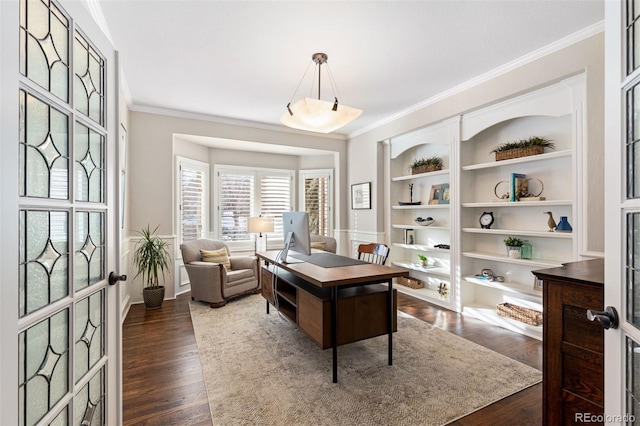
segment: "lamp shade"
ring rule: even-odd
[[[298,129],[324,133],[329,133],[345,125],[354,120],[361,115],[362,111],[358,109],[339,104],[336,111],[333,110],[334,102],[330,102],[312,98],[304,97],[290,107],[292,114],[287,111],[284,112],[280,119],[283,124],[289,127]]]
[[[249,217],[249,224],[248,229],[249,233],[253,233],[274,232],[274,222],[273,218],[267,217]]]

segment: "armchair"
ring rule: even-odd
[[[337,246],[337,242],[335,238],[331,237],[314,234],[310,234],[310,238],[312,250],[314,248],[322,250],[333,253],[336,253]]]
[[[257,258],[252,256],[229,256],[228,248],[224,242],[210,239],[199,239],[180,244],[184,264],[190,281],[192,299],[209,303],[211,308],[218,308],[224,306],[227,300],[245,294],[259,292],[259,271]],[[229,259],[231,267],[229,270],[220,263],[207,262],[202,260],[201,250],[213,251],[224,248]]]

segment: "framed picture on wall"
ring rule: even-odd
[[[351,185],[351,201],[352,209],[371,209],[371,182],[365,182]]]

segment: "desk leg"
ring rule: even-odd
[[[266,304],[266,314],[269,314],[270,313],[270,309],[269,302],[267,299]]]
[[[389,314],[388,321],[388,365],[393,365],[393,341],[393,324],[394,312],[392,279],[388,279],[388,310]]]
[[[338,294],[338,290],[337,286],[333,286],[335,287],[331,287],[331,316],[332,320],[331,333],[332,352],[333,360],[333,383],[338,383],[337,374],[337,310]]]

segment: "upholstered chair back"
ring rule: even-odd
[[[186,264],[196,261],[201,261],[202,257],[201,256],[200,250],[217,250],[224,247],[227,251],[227,255],[229,255],[229,251],[227,245],[222,241],[207,239],[199,239],[182,243],[180,247],[181,249],[183,259],[183,263]]]

